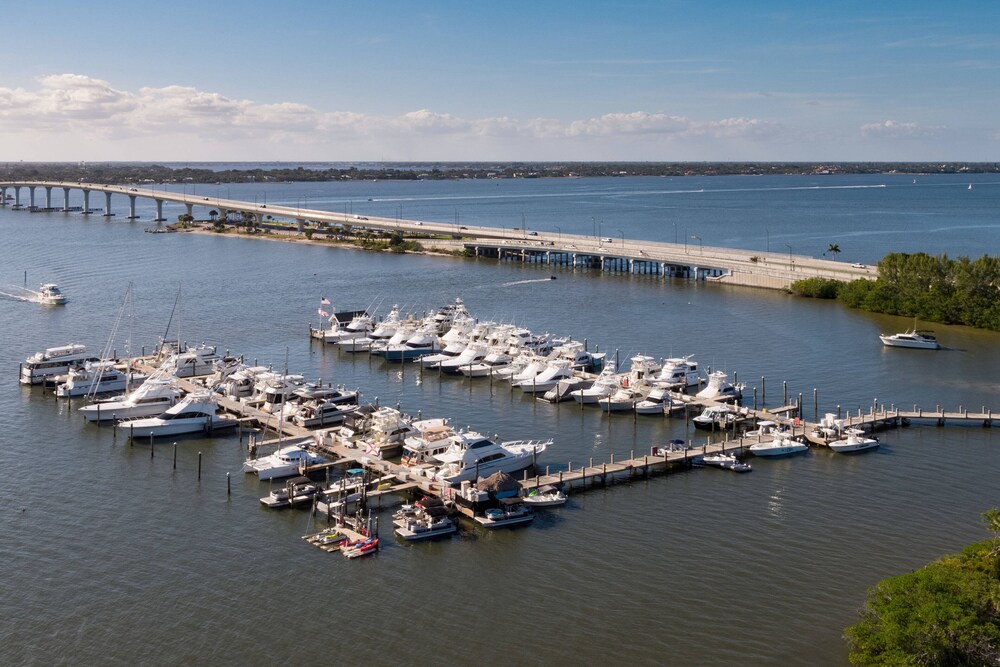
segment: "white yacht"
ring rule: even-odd
[[[708,406],[697,416],[691,419],[694,427],[705,430],[725,430],[738,420],[739,416],[727,405],[719,405],[715,406]]]
[[[403,465],[413,466],[427,463],[436,465],[442,463],[437,457],[451,447],[456,432],[448,423],[448,418],[433,419],[416,421],[411,424],[414,432],[403,439],[403,454],[402,461]]]
[[[55,283],[46,283],[41,286],[38,295],[38,302],[44,305],[64,305],[68,299]]]
[[[359,352],[368,351],[390,339],[396,334],[401,324],[401,317],[398,306],[394,305],[389,314],[366,336],[339,341],[338,345],[344,352]]]
[[[81,344],[70,344],[63,346],[50,348],[29,357],[21,364],[19,378],[20,384],[40,384],[53,376],[67,374],[71,369],[83,367],[87,361],[98,361],[94,356],[88,354],[85,346]]]
[[[340,324],[335,315],[330,318],[331,328],[323,332],[324,342],[330,344],[340,343],[340,341],[364,337],[373,331],[374,327],[372,319],[367,313],[360,313],[355,316],[346,324]]]
[[[673,402],[670,396],[670,389],[665,386],[654,386],[644,398],[635,404],[635,410],[637,414],[648,415],[663,415],[670,411],[673,405]]]
[[[179,352],[172,354],[160,365],[159,369],[178,378],[182,378],[212,374],[216,369],[215,363],[221,359],[216,352],[216,347],[202,344],[197,346],[187,346],[184,352]]]
[[[793,439],[787,433],[775,433],[771,441],[765,442],[761,442],[750,445],[749,451],[757,456],[768,457],[780,457],[804,452],[808,450],[808,445]]]
[[[682,389],[688,387],[697,386],[701,377],[699,371],[697,363],[690,356],[681,358],[669,358],[664,360],[658,374],[650,379],[650,384]]]
[[[456,357],[440,362],[439,367],[442,373],[457,374],[461,372],[463,368],[469,367],[481,361],[485,358],[489,351],[488,345],[484,342],[480,341],[472,341],[461,354]]]
[[[56,385],[55,394],[59,398],[75,397],[95,394],[128,391],[131,373],[127,373],[116,368],[112,361],[96,361],[87,363],[81,368],[71,368],[65,380]]]
[[[329,399],[313,399],[300,403],[293,404],[284,408],[284,420],[292,422],[299,426],[307,428],[331,426],[342,423],[348,415],[354,412],[360,407],[356,404],[336,401]]]
[[[87,421],[98,421],[116,419],[124,419],[157,415],[162,413],[175,404],[181,393],[173,377],[150,377],[132,392],[120,398],[97,402],[84,406],[79,409]]]
[[[634,409],[636,405],[643,397],[641,392],[637,389],[626,387],[619,387],[615,392],[598,400],[598,404],[601,409],[606,412],[620,412]]]
[[[506,348],[495,348],[488,352],[484,358],[478,362],[466,366],[462,366],[460,370],[462,374],[468,377],[487,377],[496,374],[501,370],[509,367],[513,361],[513,357]]]
[[[244,463],[242,468],[243,472],[256,474],[260,480],[265,480],[298,475],[301,466],[314,465],[325,462],[326,458],[309,450],[307,446],[311,441],[307,440],[296,444],[288,445],[279,449],[272,454],[258,458],[248,458]]]
[[[415,359],[427,354],[433,354],[441,349],[437,340],[436,326],[432,323],[424,325],[400,345],[390,345],[386,347],[384,354],[387,361],[401,362]]]
[[[708,385],[696,394],[696,398],[711,399],[724,402],[741,400],[742,396],[743,384],[735,385],[729,382],[727,374],[721,371],[714,371],[709,374],[709,381]]]
[[[880,339],[883,345],[893,347],[901,347],[917,349],[939,349],[940,346],[935,336],[930,331],[913,329],[905,332],[890,335],[880,334]]]
[[[498,444],[476,432],[468,431],[458,434],[452,440],[452,446],[446,451],[436,457],[443,463],[434,477],[439,481],[449,484],[456,484],[466,480],[473,481],[500,471],[511,473],[525,469],[533,464],[537,455],[544,451],[553,441],[515,441]]]
[[[543,370],[531,377],[525,379],[514,385],[526,393],[543,394],[557,385],[560,380],[572,377],[574,373],[571,360],[563,358],[558,358],[549,361]]]
[[[662,369],[663,363],[654,358],[644,355],[634,355],[630,360],[629,381],[633,384],[641,382],[647,382],[655,377],[655,374]]]
[[[593,404],[617,391],[621,380],[615,374],[615,367],[613,362],[609,362],[604,368],[592,385],[588,388],[575,390],[571,392],[571,396],[577,403],[586,404]]]
[[[395,332],[389,338],[373,340],[370,346],[370,353],[377,356],[385,356],[387,348],[402,345],[412,336],[416,333],[422,322],[414,320],[408,319],[399,323]]]
[[[877,448],[880,442],[875,438],[866,436],[864,432],[860,429],[850,428],[845,431],[846,438],[829,443],[830,449],[835,452],[846,453],[862,451]]]
[[[182,400],[158,416],[123,420],[118,421],[118,427],[125,429],[129,436],[140,437],[155,437],[202,432],[210,433],[217,429],[237,426],[236,418],[217,414],[218,408],[214,395],[209,392],[197,392],[188,395]]]

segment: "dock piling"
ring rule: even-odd
[[[200,450],[198,453],[198,481],[202,480],[201,479],[202,461],[202,453]]]
[[[173,444],[173,469],[176,470],[177,450],[177,444],[175,441]]]

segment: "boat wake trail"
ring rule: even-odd
[[[532,279],[509,282],[501,284],[505,287],[526,284],[549,282],[556,279],[554,276],[550,277],[538,279]]]
[[[22,294],[17,294],[0,291],[0,296],[8,298],[13,300],[22,301],[28,302],[37,300],[31,296],[27,296]]]

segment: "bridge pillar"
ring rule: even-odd
[[[63,211],[68,213],[70,206],[70,188],[64,186],[64,200]]]
[[[225,209],[220,207],[219,212],[219,218],[223,221],[227,221],[228,219],[228,210]]]
[[[129,199],[129,212],[128,219],[132,220],[137,218],[136,211],[136,195],[128,195]]]
[[[114,215],[111,210],[111,192],[105,192],[106,202],[104,214],[103,213],[104,217],[110,217]]]
[[[159,199],[155,199],[156,207],[156,211],[157,209],[155,221],[158,222],[163,221],[164,219],[162,211],[163,204],[163,200]]]
[[[89,199],[90,191],[86,189],[82,189],[84,201],[82,214],[86,215],[90,214]]]
[[[20,192],[21,186],[14,186],[14,202],[15,200],[14,207],[19,209],[21,205],[20,202]]]
[[[301,233],[304,232],[305,224],[305,220],[301,218],[297,218],[296,221],[297,231]]]
[[[5,187],[0,187],[0,206],[6,206],[6,192],[7,188]]]
[[[44,186],[45,192],[45,208],[50,209],[52,208],[51,204],[51,200],[52,186]]]
[[[28,186],[29,194],[29,207],[34,208],[35,206],[35,186]]]
[[[186,215],[191,216],[193,219],[193,204],[191,203],[185,203],[186,213]]]

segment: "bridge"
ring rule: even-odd
[[[305,208],[202,196],[122,185],[39,181],[0,181],[0,205],[9,205],[7,190],[13,190],[12,208],[40,211],[95,213],[90,207],[91,193],[104,194],[103,216],[113,216],[112,197],[127,198],[129,219],[136,219],[137,198],[151,199],[156,205],[156,221],[163,221],[163,202],[185,205],[187,215],[194,216],[195,207],[215,211],[223,220],[234,214],[261,222],[267,216],[295,221],[299,232],[304,232],[307,223],[322,223],[350,229],[357,227],[429,237],[424,245],[464,250],[477,257],[598,269],[603,271],[676,277],[785,290],[792,282],[807,278],[819,278],[846,281],[877,278],[877,267],[836,261],[782,252],[764,252],[705,246],[697,235],[682,243],[669,243],[625,238],[622,232],[618,238],[526,230],[522,228],[502,228],[360,215]],[[73,189],[83,192],[83,208],[70,208],[70,193]],[[53,206],[53,189],[63,191],[63,206]],[[36,194],[37,189],[44,190],[44,206],[37,205]],[[22,188],[28,191],[27,206],[22,201]]]

